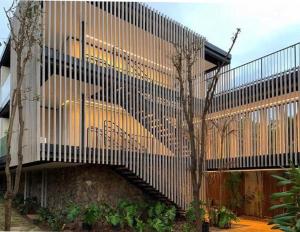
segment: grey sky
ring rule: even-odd
[[[206,37],[208,41],[226,50],[230,44],[230,38],[237,27],[241,28],[242,32],[237,44],[233,52],[232,67],[234,67],[269,53],[300,41],[300,1],[294,1],[290,0],[282,1],[273,0],[247,1],[228,0],[224,1],[218,0],[208,0],[197,3],[195,2],[181,3],[164,3],[152,2],[147,4],[154,8]],[[8,31],[6,23],[6,19],[3,8],[10,5],[11,0],[0,0],[0,37],[1,41],[8,36]]]

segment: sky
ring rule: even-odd
[[[150,6],[197,32],[205,37],[210,42],[224,50],[228,50],[231,43],[231,38],[236,29],[241,27],[241,33],[235,46],[232,53],[232,67],[235,67],[290,45],[300,42],[300,0],[296,1],[292,1],[262,0],[258,1],[252,0],[245,0],[233,1],[229,0],[223,1],[206,0],[198,3],[193,2],[185,3],[149,3]]]
[[[298,42],[300,42],[300,0],[281,0],[222,0],[200,0],[200,2],[147,2],[148,5],[204,36],[210,42],[226,51],[230,45],[232,36],[237,28],[241,28],[241,33],[236,45],[232,53],[232,68],[265,55]],[[3,9],[3,6],[7,8],[10,4],[11,0],[0,0],[0,40],[7,38],[8,34],[6,19]]]

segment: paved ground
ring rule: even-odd
[[[12,224],[11,231],[41,231],[42,229],[37,226],[33,224],[23,216],[16,212],[16,210],[13,210],[12,215]],[[0,202],[0,231],[4,229],[4,206],[3,202]]]
[[[271,230],[271,228],[272,226],[267,225],[267,221],[261,220],[255,220],[251,218],[239,218],[241,219],[237,222],[233,224],[231,229],[223,230],[215,228],[211,228],[211,232],[225,231],[232,232],[279,232],[279,230]]]

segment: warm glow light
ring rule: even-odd
[[[120,107],[115,105],[111,105],[110,103],[110,105],[102,103],[90,101],[88,100],[86,100],[85,103],[85,105],[89,105],[90,107],[90,105],[95,106],[101,108],[109,109],[113,110],[124,111],[124,109]],[[80,104],[80,100],[76,101],[70,100],[72,101],[68,100],[67,100],[61,104],[63,106],[71,103]]]
[[[239,113],[252,112],[256,110],[277,105],[294,101],[299,99],[299,97],[293,97],[295,98],[290,98],[274,102],[265,104],[255,107],[251,107],[246,109],[240,110],[233,112],[225,114],[220,115],[222,116],[209,117],[208,120],[212,120],[222,118],[227,116],[231,116]]]
[[[164,66],[160,64],[156,63],[155,62],[140,56],[128,51],[117,47],[112,45],[112,44],[106,42],[89,35],[86,35],[86,37],[95,41],[97,41],[101,43],[103,43],[103,44],[123,52],[129,54],[142,60],[155,65],[168,70],[171,71],[171,68]]]

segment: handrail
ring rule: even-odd
[[[221,94],[225,92],[230,91],[257,83],[262,82],[265,80],[271,79],[279,75],[288,74],[294,72],[299,71],[300,61],[300,42],[279,50],[246,63],[236,67],[228,70],[224,70],[220,75],[220,80],[218,84],[216,94]],[[208,78],[213,74],[213,71],[206,74]]]
[[[7,135],[6,135],[1,138],[0,139],[0,157],[6,155],[7,151]]]
[[[120,135],[120,133],[123,137],[123,139],[125,134],[125,140],[130,144],[136,144],[140,147],[136,147],[134,148],[140,149],[140,148],[145,151],[148,150],[144,147],[143,147],[139,141],[124,130],[118,125],[115,123],[111,121],[105,120],[104,123],[104,135],[105,137],[108,136],[108,133],[105,133],[109,131],[108,129],[112,129],[110,130],[110,134],[112,131],[116,131],[115,129],[116,127],[118,129],[118,133],[115,134]],[[109,122],[111,125],[113,126],[109,126]],[[110,139],[112,138],[110,137],[109,137]],[[133,142],[133,143],[130,142],[134,141]],[[139,137],[141,137],[140,135]],[[120,138],[122,138],[121,136]]]
[[[251,63],[253,63],[259,60],[261,60],[267,57],[271,56],[275,54],[283,51],[288,49],[292,47],[297,47],[295,46],[300,45],[300,42],[298,42],[296,43],[283,48],[276,51],[263,56],[255,59],[253,60],[238,66],[230,69],[231,70],[228,70],[220,74],[221,76],[224,73],[240,68],[247,65]]]

